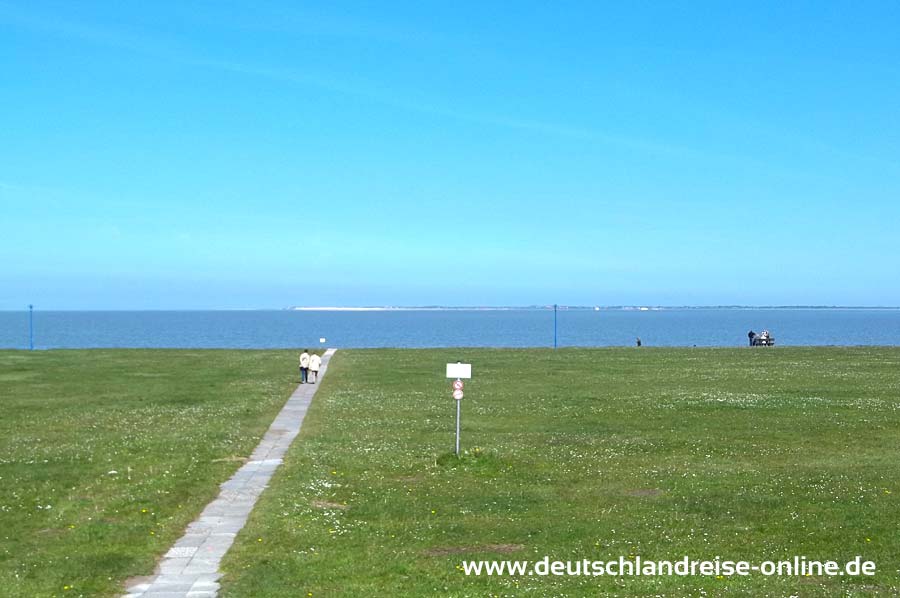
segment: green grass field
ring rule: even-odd
[[[127,576],[152,573],[155,562],[218,490],[218,485],[240,466],[239,458],[249,454],[297,382],[294,352],[227,351],[100,351],[0,352],[0,596],[120,596]]]
[[[900,595],[900,350],[871,348],[782,348],[768,349],[673,349],[346,351],[337,354],[296,443],[225,560],[224,596],[734,596]],[[793,558],[848,560],[858,555],[877,564],[878,574],[870,578],[686,577],[661,578],[559,577],[467,577],[458,569],[463,559],[539,559],[546,555],[555,560],[608,560],[620,557],[773,560]],[[460,359],[474,363],[474,379],[466,385],[462,460],[452,458],[454,407],[443,372],[444,363]]]
[[[514,350],[340,351],[336,355],[296,443],[225,560],[224,596],[732,596],[900,595],[900,349],[861,348],[693,349],[616,349]],[[127,577],[146,573],[251,451],[296,383],[295,352],[284,351],[0,351],[0,596],[115,596]],[[878,574],[869,578],[732,578],[466,577],[458,568],[464,559],[538,560],[546,555],[555,560],[720,558],[758,561],[802,557],[843,561],[859,555],[878,564]],[[457,358],[475,364],[463,404],[463,459],[451,456],[455,411],[442,368]]]

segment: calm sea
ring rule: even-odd
[[[328,347],[440,347],[463,346],[508,347],[553,346],[554,316],[552,310],[525,309],[497,311],[383,311],[354,312],[316,311],[186,311],[34,312],[34,343],[36,348],[88,348],[111,347],[152,348],[291,348],[320,346],[319,338],[325,338]],[[557,330],[559,346],[609,346],[632,345],[639,336],[645,346],[739,346],[747,343],[747,331],[769,329],[779,345],[900,345],[900,309],[673,309],[655,311],[559,310]],[[29,328],[27,312],[0,312],[0,348],[27,348]]]

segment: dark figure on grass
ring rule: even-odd
[[[756,336],[757,336],[755,332],[751,329],[748,333],[749,344],[751,347],[755,345]]]
[[[641,347],[642,346],[642,342],[639,336],[638,338],[637,336],[636,341],[636,345],[637,347]]]
[[[304,350],[300,357],[299,361],[301,384],[307,383],[310,361],[310,356],[308,350]]]

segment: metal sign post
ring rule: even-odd
[[[554,311],[554,349],[557,349],[558,344],[557,341],[557,319],[558,305],[555,303],[553,307]]]
[[[461,402],[464,395],[462,388],[462,380],[457,380],[454,384],[453,398],[455,399],[456,405],[456,431],[455,454],[459,457],[460,448]],[[458,382],[459,388],[457,389],[457,384]]]
[[[452,396],[456,403],[456,429],[455,452],[458,458],[460,452],[461,409],[461,401],[464,396],[464,383],[462,378],[471,378],[471,364],[463,364],[459,362],[453,364],[447,364],[446,375],[447,378],[456,378],[452,384]]]
[[[29,303],[28,309],[29,307],[29,350],[32,351],[34,350],[33,333],[33,305]]]

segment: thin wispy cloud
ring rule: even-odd
[[[320,11],[314,12],[310,7],[297,5],[286,7],[255,6],[249,11],[244,11],[237,15],[235,11],[224,10],[219,2],[210,5],[209,10],[192,3],[187,19],[203,27],[214,27],[222,30],[286,35],[291,37],[304,36],[373,42],[396,45],[416,46],[451,43],[458,43],[459,39],[440,32],[409,26],[394,22],[386,23],[344,14],[338,18]]]
[[[62,191],[57,188],[39,185],[23,184],[6,180],[0,180],[0,191],[22,193],[58,194]]]
[[[379,88],[378,84],[349,76],[317,73],[311,68],[302,69],[277,67],[221,59],[205,55],[181,44],[176,40],[143,35],[69,21],[23,11],[0,2],[0,23],[51,35],[75,39],[97,45],[128,51],[152,58],[182,65],[272,80],[357,98],[400,110],[452,119],[468,123],[528,132],[543,135],[622,146],[633,150],[668,155],[683,155],[695,152],[689,148],[639,138],[601,133],[587,128],[540,120],[523,119],[459,108],[455,102],[424,97],[421,90],[407,92],[405,96]],[[333,22],[326,27],[326,31],[333,32],[336,28]],[[358,26],[345,30],[351,33],[360,31]],[[420,94],[418,99],[408,99],[412,94]]]
[[[0,24],[33,32],[82,41],[87,43],[129,51],[150,57],[178,62],[185,58],[186,48],[179,48],[175,40],[144,36],[139,34],[122,32],[114,29],[61,19],[55,16],[27,12],[8,4],[0,2]]]
[[[219,58],[197,50],[172,37],[153,36],[59,18],[55,15],[39,14],[0,1],[0,23],[40,33],[78,40],[94,45],[128,51],[146,57],[179,65],[270,80],[354,98],[411,113],[434,116],[461,122],[603,145],[665,158],[697,159],[750,167],[759,162],[752,157],[720,150],[716,151],[703,150],[692,146],[632,135],[615,134],[591,128],[537,119],[518,118],[466,108],[451,99],[428,97],[421,89],[397,91],[351,74],[318,71],[312,67],[296,68],[267,65]],[[410,31],[318,15],[290,15],[280,24],[267,18],[252,19],[243,25],[232,23],[233,27],[249,30],[265,30],[270,27],[297,34],[356,37],[400,43],[416,38]],[[748,127],[771,134],[774,143],[800,144],[810,151],[819,151],[867,164],[896,169],[896,162],[860,155],[799,133],[776,130],[762,122],[745,122]],[[215,18],[208,14],[213,23],[228,22],[225,17]],[[734,120],[745,121],[745,116],[733,115]]]

